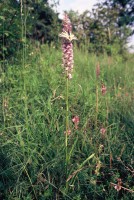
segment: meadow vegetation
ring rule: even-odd
[[[134,138],[133,134],[134,128],[134,81],[133,77],[134,71],[134,60],[133,55],[128,55],[128,59],[124,60],[119,56],[110,57],[104,54],[99,56],[93,54],[89,54],[84,45],[79,49],[75,45],[74,50],[75,67],[74,65],[73,78],[69,82],[69,117],[71,133],[68,137],[68,154],[69,158],[67,180],[65,176],[65,122],[66,118],[65,103],[65,88],[66,82],[61,60],[61,48],[56,49],[53,43],[51,46],[43,45],[39,48],[30,45],[26,52],[16,52],[17,62],[9,61],[5,62],[6,70],[1,63],[1,75],[0,79],[1,91],[1,102],[2,108],[1,112],[0,147],[0,199],[7,200],[30,200],[34,199],[43,200],[58,200],[62,199],[83,200],[93,199],[98,200],[102,199],[113,200],[117,199],[130,200],[134,198],[133,174],[134,170],[133,166],[134,162],[133,158],[134,152],[133,146]],[[73,116],[79,116],[79,122],[77,129],[72,120]],[[99,64],[100,68],[100,75],[96,77],[96,69]],[[106,86],[106,92],[102,94],[102,85]],[[67,181],[68,187],[65,186]]]
[[[0,112],[0,200],[113,200],[117,199],[124,200],[129,200],[134,199],[134,107],[134,57],[126,49],[126,44],[133,31],[131,27],[134,21],[133,14],[133,0],[114,0],[104,1],[96,5],[92,11],[86,11],[81,14],[77,12],[73,11],[66,12],[71,20],[72,26],[69,23],[68,30],[65,22],[61,28],[62,22],[54,8],[58,1],[53,1],[53,7],[48,0],[33,1],[29,0],[0,0],[0,45],[1,49],[0,54],[0,87],[1,91],[0,100],[1,107]],[[73,62],[72,41],[70,38],[73,37],[72,32],[76,36],[78,40],[74,42],[74,68],[72,73]],[[62,49],[59,36],[59,32],[62,39]],[[68,70],[67,75],[64,69]]]

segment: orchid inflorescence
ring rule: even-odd
[[[62,40],[62,44],[63,60],[63,65],[65,69],[67,76],[68,79],[71,79],[72,78],[73,62],[74,64],[73,57],[73,46],[72,41],[77,39],[72,33],[72,26],[69,18],[68,17],[68,16],[65,12],[63,22],[63,27],[62,32],[60,35],[59,33],[59,37],[63,38]]]

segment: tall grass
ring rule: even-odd
[[[108,58],[106,55],[102,56],[91,55],[83,49],[79,50],[75,47],[75,65],[73,75],[74,76],[69,87],[69,117],[71,134],[68,138],[68,151],[69,155],[68,172],[68,193],[66,190],[66,180],[64,168],[65,164],[65,144],[64,139],[66,107],[65,96],[66,96],[65,85],[65,77],[61,75],[63,71],[61,65],[61,51],[56,49],[54,45],[50,47],[45,45],[40,48],[29,47],[25,56],[25,67],[22,67],[22,63],[12,64],[7,64],[7,70],[1,74],[1,103],[2,107],[1,114],[0,145],[0,198],[8,200],[30,200],[35,199],[42,200],[77,199],[75,200],[104,199],[110,200],[119,199],[129,200],[134,198],[133,177],[133,149],[134,111],[134,106],[133,102],[134,98],[134,82],[133,78],[134,70],[133,66],[134,62],[133,56],[128,61],[124,61],[118,56],[114,58]],[[101,73],[100,78],[97,84],[98,90],[98,111],[96,119],[96,65],[99,61]],[[72,122],[72,116],[79,115],[80,121],[77,131]],[[122,186],[128,190],[122,189],[118,191],[115,189],[113,184],[117,184],[120,177],[122,181]],[[101,95],[101,86],[102,82],[107,86],[107,94]],[[105,135],[101,134],[100,130],[103,126],[106,130]],[[17,58],[21,57],[18,51]]]

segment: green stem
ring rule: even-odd
[[[67,181],[68,169],[68,138],[69,124],[69,103],[68,99],[69,93],[69,83],[68,76],[68,72],[65,74],[67,75],[66,80],[66,127],[65,142],[66,156],[66,179]],[[66,181],[66,190],[68,188],[68,184]]]
[[[97,81],[96,90],[96,128],[97,130],[97,126],[98,116],[98,83]]]

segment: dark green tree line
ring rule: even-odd
[[[5,59],[9,58],[15,53],[17,49],[21,49],[26,42],[27,38],[33,41],[38,40],[42,44],[46,43],[50,43],[53,41],[57,42],[59,33],[61,28],[61,21],[58,16],[58,13],[55,12],[53,8],[48,2],[48,0],[0,0],[0,58]],[[134,23],[134,0],[105,0],[101,3],[97,3],[94,7],[91,12],[87,10],[81,14],[72,10],[68,12],[68,14],[72,22],[74,32],[78,39],[77,43],[79,47],[83,45],[87,46],[90,52],[114,54],[123,52],[129,36],[133,34],[131,27]],[[58,1],[53,1],[53,5],[58,4]]]

